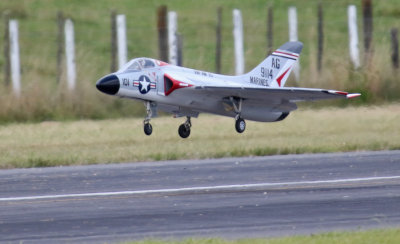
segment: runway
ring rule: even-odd
[[[53,243],[57,242],[92,243],[114,242],[147,238],[176,239],[191,237],[252,238],[317,233],[327,231],[393,227],[400,227],[400,151],[383,151],[379,152],[366,152],[236,158],[135,163],[87,166],[5,170],[0,170],[0,242],[23,243]]]

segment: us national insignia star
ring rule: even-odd
[[[143,75],[139,77],[139,89],[140,93],[145,94],[149,92],[150,88],[150,79],[146,76]]]

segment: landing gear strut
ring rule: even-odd
[[[187,116],[187,118],[185,122],[179,126],[178,132],[179,134],[182,138],[186,138],[189,137],[190,133],[191,125],[192,127],[191,122],[191,117]]]
[[[236,114],[235,119],[235,128],[238,133],[242,133],[244,132],[246,127],[246,123],[244,119],[241,116],[242,104],[243,100],[244,99],[240,98],[229,97],[229,98],[232,103]]]
[[[144,126],[144,133],[149,136],[152,134],[152,124],[151,126],[150,122],[152,115],[151,102],[147,101],[145,103],[146,108],[146,112],[147,114],[143,122]]]

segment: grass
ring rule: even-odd
[[[210,158],[244,156],[260,156],[265,155],[370,150],[385,150],[400,149],[400,115],[400,104],[392,104],[391,105],[339,108],[308,109],[302,108],[294,112],[285,121],[274,123],[260,123],[248,121],[247,128],[243,134],[236,133],[233,119],[208,115],[202,115],[197,119],[193,119],[192,133],[188,139],[182,139],[178,136],[177,128],[185,119],[175,119],[168,117],[156,118],[152,120],[153,134],[149,137],[144,135],[142,125],[142,119],[116,119],[96,121],[90,120],[58,122],[54,121],[49,121],[38,123],[29,123],[9,124],[0,126],[0,168],[40,167],[66,165],[77,165],[101,163],[126,162],[185,159],[194,158]]]
[[[398,101],[400,92],[400,72],[392,70],[390,63],[390,37],[389,32],[392,27],[400,28],[399,20],[400,6],[396,0],[374,1],[373,16],[374,14],[373,58],[371,64],[354,71],[349,63],[346,8],[350,3],[358,6],[361,59],[363,59],[361,8],[361,0],[338,0],[322,1],[325,15],[324,23],[325,39],[323,69],[320,73],[316,69],[317,25],[316,21],[318,0],[299,1],[295,0],[214,1],[210,0],[201,1],[173,0],[167,2],[158,0],[146,1],[133,0],[97,1],[65,0],[0,0],[0,12],[7,13],[12,17],[19,20],[20,51],[21,55],[23,97],[19,100],[15,99],[7,86],[0,85],[0,123],[23,121],[62,120],[86,118],[101,118],[136,117],[144,110],[142,104],[114,99],[101,94],[95,89],[94,82],[110,71],[110,12],[113,8],[118,12],[127,16],[128,53],[131,58],[142,56],[158,58],[156,20],[156,8],[163,4],[168,4],[168,9],[178,12],[179,31],[184,37],[183,53],[185,66],[208,71],[214,71],[216,8],[220,5],[223,9],[223,29],[222,74],[234,74],[234,59],[232,33],[232,8],[241,9],[243,15],[246,70],[250,70],[265,58],[266,51],[266,30],[267,8],[270,3],[274,8],[274,49],[288,40],[287,10],[289,6],[296,6],[298,10],[299,28],[299,40],[305,43],[301,61],[301,80],[297,84],[291,79],[287,84],[308,87],[317,87],[362,92],[363,96],[355,103],[364,103],[375,104],[384,101]],[[65,90],[65,73],[60,84],[56,84],[57,29],[56,16],[61,9],[66,17],[74,19],[75,29],[78,90],[72,95]],[[4,78],[4,69],[0,69],[0,80]],[[0,56],[0,65],[4,66],[4,56]],[[4,24],[0,24],[0,33],[4,32]],[[0,47],[5,41],[0,37]]]
[[[256,244],[351,244],[373,244],[377,243],[384,244],[395,244],[400,243],[400,229],[386,229],[382,230],[375,230],[351,232],[335,232],[312,235],[264,239],[245,239],[229,241],[231,240],[213,239],[189,239],[181,241],[165,241],[149,240],[133,242],[127,242],[126,244],[202,244],[249,244],[247,243]]]

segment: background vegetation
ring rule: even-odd
[[[353,70],[349,61],[348,49],[347,6],[352,3],[358,6],[360,50],[363,51],[362,38],[362,21],[361,0],[323,0],[325,39],[323,69],[320,74],[316,69],[317,25],[317,5],[319,0],[300,1],[296,0],[256,0],[248,1],[234,0],[230,1],[214,0],[197,1],[193,0],[150,1],[128,0],[99,0],[95,1],[83,0],[0,0],[0,13],[8,13],[11,17],[19,20],[23,94],[21,99],[17,99],[11,94],[9,86],[0,85],[0,123],[15,121],[35,121],[86,118],[110,118],[143,115],[143,106],[139,103],[107,96],[99,93],[94,87],[96,80],[110,71],[110,25],[110,10],[127,15],[128,39],[129,43],[128,50],[130,58],[141,56],[158,57],[156,21],[156,8],[164,3],[178,14],[178,29],[184,38],[183,59],[184,66],[211,71],[215,71],[215,41],[216,7],[223,6],[223,34],[222,73],[232,74],[234,70],[232,27],[232,8],[241,9],[244,23],[246,70],[249,70],[266,57],[266,29],[267,7],[272,5],[274,9],[274,47],[276,48],[288,40],[288,29],[287,10],[289,6],[296,6],[298,11],[299,29],[299,40],[305,43],[301,60],[301,81],[297,85],[292,79],[287,86],[319,87],[360,92],[364,95],[350,104],[373,104],[396,100],[400,98],[400,87],[399,72],[392,69],[390,61],[390,28],[395,27],[400,28],[400,6],[397,0],[373,1],[374,28],[373,39],[373,58],[371,63],[358,70]],[[61,84],[56,84],[57,11],[63,11],[64,16],[74,19],[78,78],[77,91],[70,95],[66,90],[64,76]],[[4,67],[4,56],[0,56],[0,65]],[[0,69],[0,82],[3,78],[4,69]],[[4,33],[4,22],[0,27],[0,33]],[[0,47],[5,40],[0,39]],[[340,106],[347,102],[338,102]]]

